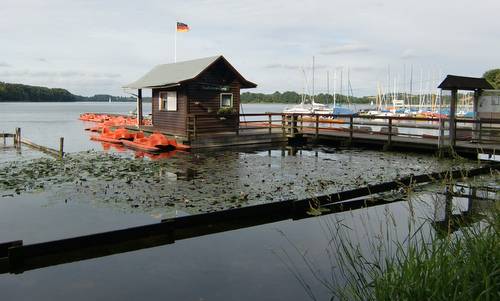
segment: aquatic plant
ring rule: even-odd
[[[430,194],[426,192],[415,193],[413,188],[408,187],[408,208],[409,212],[408,227],[401,233],[397,226],[394,215],[386,208],[378,233],[366,222],[372,217],[367,213],[360,221],[362,230],[347,223],[348,218],[343,214],[321,217],[321,224],[328,242],[325,250],[330,266],[327,272],[315,265],[315,258],[309,257],[307,252],[299,248],[283,234],[295,251],[315,282],[319,283],[333,299],[346,300],[498,300],[500,289],[500,210],[497,201],[493,201],[495,205],[491,211],[478,222],[471,224],[460,219],[454,223],[452,217],[444,221],[446,236],[441,236],[429,220],[421,220],[414,211],[422,208],[421,204],[426,205],[421,196]],[[283,250],[278,255],[312,300],[318,299],[311,283],[304,274],[299,271],[297,262],[292,262],[292,255]],[[431,188],[437,191],[447,190],[449,196],[459,192],[452,189],[457,180],[449,178]],[[498,187],[499,171],[493,171],[487,179],[490,185]],[[469,183],[474,186],[485,185],[477,179],[470,179]],[[351,212],[350,223],[355,215]],[[496,191],[494,198],[498,200]]]

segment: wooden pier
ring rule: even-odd
[[[3,146],[7,146],[6,142],[6,138],[13,138],[13,146],[20,149],[21,145],[25,145],[31,148],[42,152],[49,155],[59,158],[63,158],[64,154],[64,137],[59,137],[59,148],[58,150],[48,147],[40,145],[29,140],[25,138],[22,138],[21,133],[21,128],[16,128],[14,133],[0,133],[0,135],[3,139]]]
[[[239,114],[239,126],[233,131],[228,131],[226,127],[216,128],[211,128],[209,133],[205,133],[199,129],[207,126],[203,122],[204,118],[214,118],[206,114],[190,116],[186,135],[174,135],[164,130],[159,131],[177,139],[182,143],[191,145],[192,149],[283,143],[298,140],[339,144],[343,146],[357,146],[374,147],[386,149],[403,149],[419,151],[429,151],[437,153],[454,153],[466,155],[475,155],[479,153],[494,155],[500,147],[500,119],[481,119],[477,120],[461,118],[457,118],[452,121],[447,118],[433,118],[377,116],[329,115],[313,115],[270,113]],[[127,127],[131,129],[139,129],[149,132],[158,131],[154,126],[142,126],[138,127]],[[449,133],[451,125],[455,130],[455,140],[451,141]]]

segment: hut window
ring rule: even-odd
[[[160,92],[159,97],[159,110],[170,111],[177,111],[177,92],[175,91],[169,91],[165,92]]]
[[[233,105],[233,94],[231,93],[221,93],[220,96],[220,107],[223,108],[228,107],[232,107]]]

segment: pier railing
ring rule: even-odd
[[[479,119],[457,118],[452,121],[448,118],[383,116],[332,114],[295,114],[273,113],[255,113],[235,115],[223,117],[212,114],[191,114],[188,118],[188,136],[193,137],[206,133],[210,134],[219,133],[232,133],[237,135],[254,134],[284,135],[292,138],[299,135],[317,138],[332,136],[342,137],[348,140],[365,138],[384,142],[389,146],[396,140],[416,143],[425,141],[443,146],[463,142],[481,144],[500,145],[500,119],[483,118]],[[451,122],[455,122],[456,134],[455,142],[450,141],[449,131]]]

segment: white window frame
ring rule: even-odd
[[[177,97],[177,91],[161,91],[163,92],[159,92],[159,110],[162,111],[176,111],[178,110]]]
[[[233,94],[234,93],[220,93],[220,108],[233,108],[234,99]],[[228,106],[223,106],[222,100],[223,96],[224,95],[230,95],[231,97],[230,105]]]

